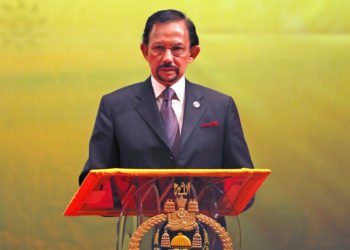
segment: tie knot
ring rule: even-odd
[[[165,101],[172,100],[176,95],[175,91],[171,88],[170,87],[166,88],[163,92],[163,100]]]

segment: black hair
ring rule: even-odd
[[[199,40],[194,23],[183,13],[177,10],[171,9],[167,9],[169,10],[163,10],[156,12],[150,16],[147,20],[144,30],[142,40],[143,43],[148,44],[149,42],[149,35],[155,23],[163,23],[167,22],[184,20],[186,23],[189,33],[190,43],[191,47],[194,46],[199,45]]]

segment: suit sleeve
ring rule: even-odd
[[[111,117],[111,114],[105,97],[103,97],[100,104],[92,135],[90,140],[89,147],[89,157],[79,177],[80,186],[84,179],[91,169],[97,169],[110,168],[117,167],[119,160],[118,153],[118,149],[114,132],[115,131]]]
[[[230,98],[229,101],[228,110],[226,120],[225,134],[224,157],[223,168],[254,168],[250,155],[247,144],[245,140],[239,116],[237,108],[232,98]],[[253,204],[255,199],[255,195],[245,207],[244,211],[248,210]]]
[[[253,164],[250,156],[246,141],[245,140],[241,124],[237,108],[232,98],[230,96],[229,100],[226,118],[225,127],[224,151],[223,164],[223,168],[235,169],[240,168],[253,168]]]

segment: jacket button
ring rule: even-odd
[[[174,160],[174,157],[173,156],[169,156],[169,160],[172,161]]]

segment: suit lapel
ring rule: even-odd
[[[186,80],[185,100],[185,104],[183,124],[181,135],[181,141],[180,152],[183,147],[189,138],[193,131],[198,125],[200,119],[204,113],[206,108],[205,103],[203,99],[203,94],[197,89],[195,85]]]
[[[159,138],[163,141],[165,145],[167,145],[169,149],[171,148],[168,144],[168,140],[165,132],[164,127],[159,110],[156,103],[155,97],[150,78],[148,78],[144,83],[140,89],[140,91],[134,96],[137,100],[136,104],[135,109],[138,113],[143,119]]]

